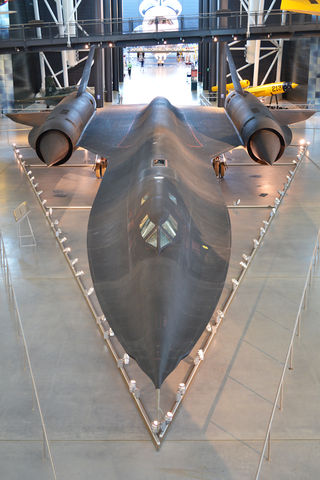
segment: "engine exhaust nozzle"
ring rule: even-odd
[[[260,163],[272,165],[282,154],[284,147],[282,144],[278,134],[272,130],[266,129],[260,129],[253,134],[250,139],[248,143],[248,151],[251,157]]]

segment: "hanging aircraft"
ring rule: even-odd
[[[281,9],[284,10],[289,11],[314,15],[320,15],[320,0],[282,0],[281,5]]]
[[[226,97],[225,108],[192,106],[177,108],[164,98],[155,98],[147,105],[131,105],[109,106],[96,111],[94,98],[86,89],[94,52],[91,48],[78,91],[67,96],[50,112],[7,114],[14,121],[33,126],[29,136],[29,143],[43,162],[49,166],[66,162],[76,148],[83,147],[94,153],[108,158],[108,170],[102,181],[90,213],[87,238],[88,257],[93,284],[102,309],[122,346],[159,389],[166,378],[190,352],[208,323],[216,307],[224,285],[229,263],[231,244],[231,230],[228,212],[210,161],[214,156],[243,144],[253,161],[269,165],[278,160],[291,140],[291,132],[287,125],[310,117],[315,112],[308,110],[268,110],[252,93],[242,90],[231,55],[228,51],[229,64],[235,89]]]

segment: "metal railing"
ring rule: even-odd
[[[138,35],[151,36],[155,33],[167,34],[175,31],[183,33],[203,31],[227,31],[231,34],[243,30],[248,33],[251,31],[255,32],[267,27],[271,30],[278,27],[282,29],[295,27],[299,29],[307,26],[320,28],[320,16],[306,15],[300,13],[286,12],[286,16],[282,10],[275,10],[270,12],[267,10],[263,12],[251,12],[249,16],[245,11],[223,11],[200,15],[181,15],[177,18],[178,24],[178,30],[169,30],[167,25],[162,27],[161,22],[155,22],[154,29],[145,31],[154,27],[149,25],[144,32],[142,25],[143,18],[118,18],[110,20],[105,19],[101,21],[93,20],[80,20],[63,24],[59,23],[34,20],[26,24],[18,24],[0,28],[0,37],[3,41],[10,40],[30,40],[68,38],[81,38],[85,40],[89,37],[107,37],[132,34]],[[42,34],[39,39],[39,30]]]
[[[17,323],[19,336],[21,336],[25,352],[25,355],[28,366],[32,384],[34,398],[36,402],[40,418],[43,437],[43,455],[45,458],[48,454],[54,480],[58,479],[57,478],[49,441],[42,411],[37,388],[34,376],[30,357],[22,321],[16,298],[15,291],[12,282],[8,262],[4,243],[1,231],[0,234],[0,266],[2,271],[5,284],[7,290],[9,303],[13,306],[13,310]]]
[[[319,111],[320,109],[320,105],[316,105],[311,103],[307,104],[295,103],[291,103],[286,101],[282,101],[278,104],[270,104],[266,102],[262,102],[264,105],[272,110],[275,109],[307,109]],[[207,106],[211,106],[217,103],[217,92],[202,92],[200,95],[200,101],[202,105]]]
[[[203,360],[207,351],[219,328],[245,275],[247,270],[255,255],[273,219],[275,214],[285,195],[304,156],[308,145],[306,143],[300,146],[297,156],[297,160],[293,160],[292,169],[288,171],[287,179],[274,202],[274,206],[270,205],[270,215],[268,219],[263,221],[263,225],[259,231],[259,236],[253,240],[253,248],[249,255],[243,254],[240,262],[241,272],[237,279],[232,279],[232,289],[222,307],[216,313],[215,318],[208,323],[206,330],[207,334],[204,339],[200,348],[197,352],[191,367],[185,378],[185,383],[179,383],[175,400],[171,408],[162,421],[151,421],[140,399],[140,392],[135,380],[131,379],[125,367],[129,358],[126,352],[121,358],[112,342],[113,333],[109,326],[105,316],[98,312],[92,300],[94,296],[94,289],[85,284],[84,272],[76,267],[77,259],[71,259],[71,248],[66,246],[67,238],[58,226],[59,222],[52,217],[53,209],[46,205],[47,200],[42,198],[43,190],[38,190],[39,184],[35,182],[30,166],[23,159],[18,148],[14,145],[14,151],[16,159],[26,175],[51,228],[79,287],[85,299],[112,356],[115,361],[142,418],[150,434],[156,448],[160,448],[162,442],[170,426],[172,419],[179,408],[191,383]]]
[[[266,432],[263,447],[261,453],[260,459],[254,480],[258,480],[260,475],[264,459],[270,460],[271,444],[271,429],[277,407],[279,401],[279,409],[282,410],[283,406],[283,387],[284,379],[287,368],[293,371],[293,347],[295,336],[300,336],[300,329],[302,310],[306,308],[307,295],[307,291],[311,284],[313,270],[318,263],[319,255],[319,237],[320,231],[319,229],[317,236],[305,283],[303,290],[302,295],[292,333],[281,376],[278,386]],[[267,454],[265,458],[266,448],[267,450]]]
[[[43,198],[43,192],[40,188],[38,183],[34,183],[35,179],[32,175],[31,167],[24,161],[19,149],[14,145],[14,151],[15,157],[25,174],[52,231],[61,250],[66,260],[74,278],[86,302],[98,328],[125,382],[139,412],[150,434],[156,448],[160,448],[160,443],[158,435],[153,430],[151,421],[140,399],[140,391],[133,379],[131,379],[125,367],[128,362],[129,358],[126,353],[122,356],[119,355],[115,346],[112,340],[114,334],[102,312],[97,310],[95,303],[92,299],[95,295],[94,288],[85,284],[85,272],[78,267],[78,258],[72,258],[71,247],[67,247],[67,238],[62,232],[59,226],[59,222],[52,217],[53,209],[46,205],[47,200]]]
[[[283,189],[279,191],[279,197],[276,197],[274,206],[270,206],[271,209],[269,219],[263,221],[263,225],[260,229],[258,238],[254,238],[252,251],[249,255],[243,254],[240,264],[242,268],[240,275],[237,279],[233,278],[231,281],[232,285],[232,289],[220,310],[216,310],[216,318],[207,325],[207,329],[208,335],[198,352],[193,365],[190,370],[186,380],[182,392],[178,390],[176,400],[171,409],[172,414],[175,414],[183,400],[184,395],[190,386],[194,377],[204,358],[230,306],[247,271],[261,244],[288,189],[305,155],[308,145],[304,144],[299,147],[299,151],[297,155],[297,161],[294,160],[294,170],[289,170],[286,183],[283,185]],[[163,439],[169,428],[170,424],[165,424],[159,434],[160,439]]]

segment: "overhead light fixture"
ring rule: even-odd
[[[89,297],[94,291],[94,288],[92,287],[91,287],[86,291],[88,292],[86,292]]]
[[[215,35],[213,38],[214,43],[215,42],[219,41],[218,40],[218,39]]]
[[[78,258],[76,258],[71,261],[71,265],[73,266],[78,262]]]
[[[111,42],[110,41],[108,45],[111,49],[113,47],[113,43]]]

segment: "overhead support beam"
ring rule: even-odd
[[[279,55],[279,51],[278,51],[275,56],[270,65],[261,83],[261,85],[264,85],[266,82],[271,72],[274,65],[277,60]]]
[[[100,108],[104,106],[104,65],[103,50],[100,45],[95,51],[94,70],[94,78],[95,96],[97,108]],[[102,22],[104,14],[104,9],[103,0],[95,0],[95,16],[98,21],[96,28],[97,30],[97,34],[103,34],[103,24]]]
[[[58,20],[56,23],[58,24],[58,28],[60,36],[64,36],[64,26],[62,8],[61,2],[60,0],[56,0],[57,14]],[[69,85],[68,73],[67,62],[67,57],[66,52],[64,49],[61,53],[61,57],[63,74],[63,79],[64,87],[68,87]],[[46,4],[47,4],[46,0],[45,0]]]
[[[218,85],[218,107],[223,107],[225,102],[226,92],[226,62],[227,64],[226,55],[226,42],[218,41],[217,46],[217,80],[216,84]],[[217,12],[222,13],[228,9],[228,0],[217,0]],[[218,28],[227,28],[227,24],[228,20],[227,17],[222,16],[218,18]]]
[[[43,56],[43,57],[46,64],[52,76],[56,83],[59,88],[62,88],[62,86],[59,81],[56,75],[47,59],[44,53]]]
[[[124,79],[124,75],[123,56],[123,48],[119,46],[119,53],[118,51],[119,59],[119,82],[123,83]],[[118,29],[118,33],[122,33],[122,25],[123,15],[122,0],[118,0],[118,17],[120,21]]]
[[[101,47],[96,49],[95,53],[94,66],[94,78],[95,96],[97,108],[100,108],[104,106],[104,84],[103,79],[104,79],[103,56],[103,51]]]
[[[215,85],[216,85],[216,73],[217,67],[216,62],[217,64],[217,50],[216,43],[212,41],[209,44],[209,86],[208,90],[211,91],[211,87]]]
[[[105,89],[105,101],[111,103],[113,99],[112,97],[113,79],[113,62],[112,58],[113,54],[113,48],[109,46],[104,48],[104,67]],[[104,18],[106,21],[105,29],[107,34],[111,34],[112,32],[111,24],[112,14],[112,9],[111,0],[104,0]]]
[[[59,23],[58,20],[50,6],[47,0],[44,0],[45,5],[46,5],[49,12],[54,22],[57,24]],[[56,5],[57,5],[57,0],[55,1]]]
[[[113,50],[112,60],[113,80],[113,90],[118,92],[119,90],[119,51],[119,47],[115,47]],[[111,0],[112,25],[112,33],[119,34],[119,0]]]
[[[74,19],[74,16],[76,12],[82,1],[83,0],[78,0],[78,1],[70,13],[68,17],[67,22],[69,22]]]
[[[41,77],[41,90],[44,91],[45,89],[45,75],[46,77],[45,70],[45,64],[43,52],[39,52],[40,71]],[[35,20],[39,21],[40,17],[38,5],[38,1],[37,0],[33,0],[33,4],[34,10]],[[39,26],[36,30],[37,34],[38,39],[42,38],[41,28],[40,30]]]
[[[218,107],[223,107],[225,102],[226,94],[226,42],[218,42],[217,47],[217,74],[218,96]]]
[[[112,50],[110,47],[106,47],[105,49],[104,47],[104,58],[105,62],[104,66],[105,86],[105,101],[108,102],[112,102],[112,88],[113,84],[112,79]]]

